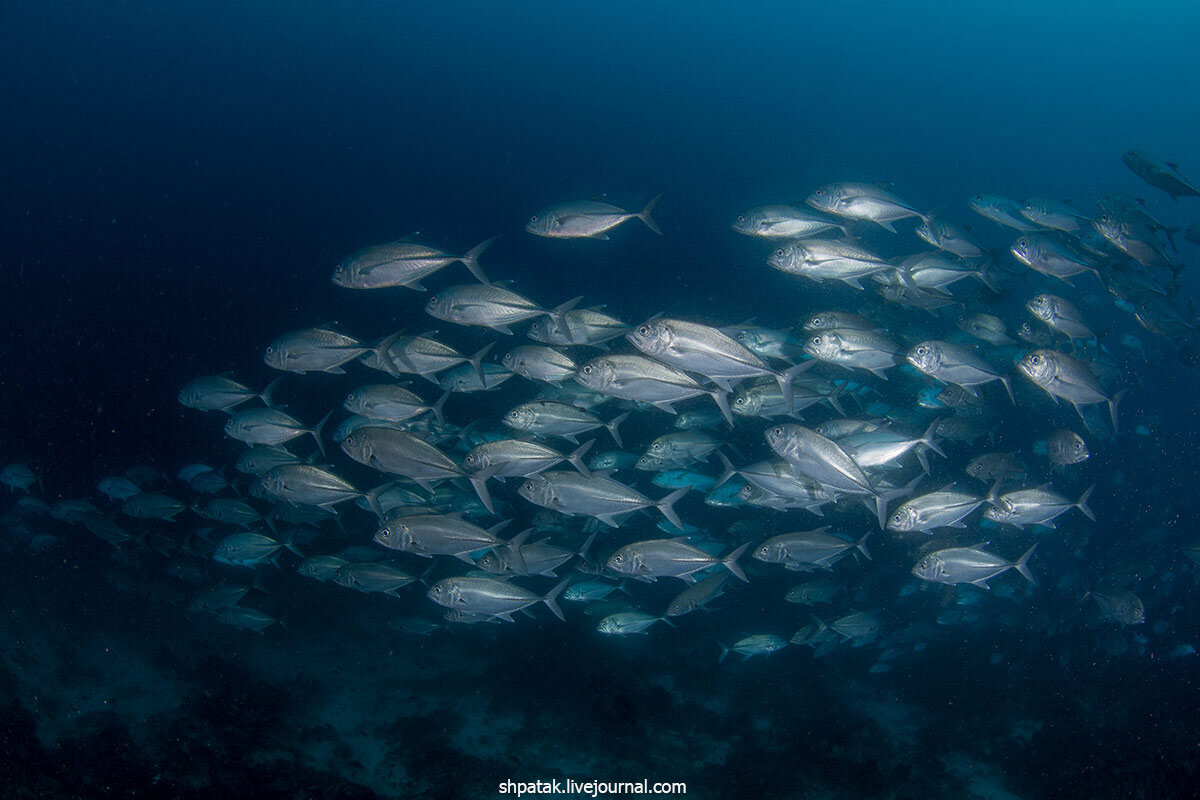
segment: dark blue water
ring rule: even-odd
[[[263,347],[282,332],[325,323],[364,339],[436,329],[467,353],[497,336],[433,322],[420,310],[428,296],[401,289],[354,293],[329,283],[330,270],[351,250],[410,234],[458,253],[501,233],[483,259],[487,271],[548,308],[577,295],[634,324],[658,312],[720,324],[790,325],[815,310],[870,308],[893,333],[953,330],[953,319],[899,311],[845,287],[821,287],[766,267],[770,246],[729,231],[733,217],[755,204],[799,201],[828,180],[884,181],[920,209],[940,209],[1003,254],[1014,234],[971,213],[964,201],[978,192],[1069,200],[1088,213],[1107,191],[1140,198],[1171,227],[1200,223],[1200,198],[1172,201],[1121,165],[1121,152],[1144,148],[1200,176],[1197,11],[1183,4],[850,4],[832,7],[712,4],[357,4],[16,3],[0,11],[4,124],[0,125],[0,462],[26,462],[42,475],[46,502],[93,496],[98,478],[148,463],[171,476],[188,462],[230,467],[242,445],[221,436],[222,419],[181,408],[175,393],[191,377],[228,372],[258,388],[276,376],[261,361]],[[300,580],[287,553],[260,604],[289,622],[257,637],[182,608],[193,587],[172,577],[144,539],[117,552],[77,527],[38,517],[27,528],[56,537],[44,552],[11,535],[4,554],[0,769],[13,797],[492,797],[505,779],[686,780],[689,797],[1191,797],[1198,785],[1195,667],[1197,573],[1178,548],[1193,543],[1197,382],[1184,341],[1146,332],[1088,275],[1069,287],[1022,275],[1011,258],[1005,291],[972,307],[1019,322],[1033,290],[1067,293],[1094,317],[1120,371],[1122,436],[1089,438],[1094,456],[1066,479],[1051,475],[1032,445],[1055,427],[1082,425],[1026,382],[991,445],[955,445],[931,489],[954,480],[977,452],[1012,449],[1072,498],[1095,482],[1095,525],[1073,511],[1056,533],[977,532],[1011,558],[1041,536],[1035,588],[1005,574],[965,620],[936,622],[956,595],[912,590],[913,545],[877,533],[870,564],[838,566],[853,604],[882,614],[885,641],[816,658],[805,648],[717,665],[718,645],[758,631],[789,637],[811,618],[779,598],[795,576],[764,564],[713,607],[645,637],[601,637],[576,605],[561,625],[542,607],[513,625],[460,626],[419,638],[387,627],[393,617],[440,612],[414,588],[397,600]],[[633,210],[661,191],[659,238],[632,221],[603,241],[540,240],[521,230],[528,215],[553,202],[596,196]],[[285,378],[287,408],[307,423],[321,418],[365,372],[351,364],[352,377]],[[499,394],[451,396],[449,421],[487,426],[535,392],[517,379]],[[1146,603],[1146,623],[1129,627],[1098,619],[1086,590],[1115,575]],[[745,515],[685,499],[683,517],[719,535]],[[371,517],[349,509],[345,533],[329,530],[329,551],[371,541]],[[897,237],[867,230],[863,241],[890,258],[923,249],[907,225]],[[667,416],[639,412],[626,429],[639,448],[670,428]],[[633,585],[637,606],[660,610],[683,584]],[[201,522],[185,513],[173,526],[127,522],[129,529],[182,539]],[[756,427],[740,434],[738,464],[768,456]],[[660,533],[641,516],[600,551]],[[329,462],[365,487],[378,479],[332,448]],[[911,405],[910,377],[880,389],[889,403]],[[1186,315],[1198,286],[1186,268],[1174,299]],[[459,265],[427,280],[432,290],[469,280]],[[514,533],[533,513],[513,494]],[[1179,261],[1195,262],[1198,249],[1180,238]],[[796,529],[825,523],[792,511]],[[1135,334],[1146,355],[1116,343]]]

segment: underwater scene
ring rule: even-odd
[[[1196,493],[1200,483],[1200,93],[1200,7],[1179,3],[619,3],[17,2],[0,9],[4,102],[0,273],[0,798],[324,799],[660,796],[686,798],[1186,798],[1200,796],[1200,545]]]

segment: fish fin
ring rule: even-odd
[[[495,346],[496,342],[494,340],[479,350],[467,360],[474,368],[476,373],[480,380],[481,384],[487,385],[482,368],[482,360],[491,349]],[[436,384],[436,380],[432,381]]]
[[[542,598],[542,601],[560,620],[565,622],[565,616],[556,601],[561,592],[572,582],[572,578],[568,577],[561,581]]]
[[[728,399],[728,392],[719,390],[715,390],[709,393],[718,407],[728,425],[732,428],[734,425],[733,417]]]
[[[657,401],[650,404],[655,407],[665,411],[671,414],[678,414],[671,401]]]
[[[843,417],[847,416],[846,412],[840,401],[840,397],[850,381],[843,381],[841,384],[835,383],[835,388],[825,396],[825,400]],[[813,363],[813,361],[805,361],[800,365]]]
[[[897,233],[896,228],[892,225],[890,221],[878,220],[871,220],[888,231],[894,234]]]
[[[725,557],[721,562],[729,571],[744,582],[750,582],[742,569],[737,563],[738,559],[750,545],[748,542],[743,544]]]
[[[674,509],[674,505],[678,500],[689,492],[693,487],[688,485],[674,491],[669,494],[655,503],[655,505],[667,520],[679,530],[684,530],[684,526]]]
[[[662,232],[658,224],[651,215],[654,209],[663,196],[663,193],[660,193],[651,199],[637,216],[647,227],[655,233],[661,236]]]
[[[737,474],[737,470],[733,466],[729,459],[719,449],[715,452],[722,463],[724,470],[713,488],[715,489],[721,486]]]
[[[610,238],[606,233],[602,232],[591,234],[585,238],[590,238],[598,240],[609,240]]]
[[[931,475],[931,468],[928,459],[923,450],[918,449],[916,452],[916,457],[925,474],[927,475]]]
[[[623,448],[623,441],[619,434],[619,425],[627,419],[632,412],[625,412],[604,425],[605,426],[618,446]],[[670,413],[675,413],[672,409]]]
[[[860,291],[864,289],[863,285],[861,283],[858,278],[854,277],[847,278],[841,278],[840,280],[850,286]]]
[[[323,370],[326,374],[341,375],[346,374],[345,370],[338,366],[334,366]]]
[[[586,477],[590,477],[591,473],[582,458],[595,443],[596,439],[591,439],[578,447],[567,457],[567,461],[578,471]]]
[[[500,324],[488,325],[487,327],[500,333],[507,335],[513,335],[513,332],[508,325]],[[486,383],[482,378],[481,379],[482,382]]]
[[[1028,569],[1027,564],[1029,558],[1036,549],[1039,543],[1034,543],[1012,566],[1031,583],[1036,583],[1035,579]]]
[[[720,649],[720,654],[717,663],[722,663],[725,659],[730,651],[730,649],[722,643],[718,641],[717,643]]]
[[[460,259],[476,279],[483,285],[490,285],[490,283],[478,262],[478,257],[492,245],[501,236],[494,236],[478,244]]]
[[[1095,483],[1085,491],[1076,505],[1079,510],[1092,521],[1095,522],[1096,518],[1094,514],[1087,504],[1087,501],[1091,495],[1095,488]]]
[[[602,514],[594,517],[604,524],[613,528],[619,528],[619,524],[614,520],[615,514]]]
[[[430,408],[431,411],[439,423],[444,424],[444,416],[443,411],[445,403],[450,396],[452,392],[446,389],[439,398]]]
[[[1012,389],[1011,382],[1008,376],[1000,376],[999,379],[1003,384],[1010,398],[1011,403],[1015,406],[1015,397]]]
[[[1118,405],[1121,399],[1125,396],[1127,389],[1122,389],[1108,402],[1110,413],[1112,424],[1113,422],[1114,433],[1118,433]]]
[[[869,531],[856,543],[856,547],[859,552],[869,560],[873,560],[871,555],[866,546],[867,539],[872,535],[873,531]]]
[[[484,506],[491,514],[495,515],[495,511],[491,497],[486,485],[487,478],[477,473],[469,479],[478,497]]]
[[[324,427],[333,414],[333,410],[330,410],[315,427],[307,431],[312,435],[323,458],[326,454],[324,444],[321,438],[321,434]]]
[[[424,286],[418,278],[401,284],[401,285],[419,292],[423,292],[427,291],[427,287]]]
[[[273,393],[282,380],[282,375],[271,381],[257,397],[261,400],[266,407],[272,407]]]
[[[980,579],[969,583],[983,589],[990,591],[990,586],[986,583],[986,579]]]

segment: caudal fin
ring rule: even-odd
[[[1027,567],[1027,563],[1032,553],[1036,550],[1038,543],[1034,543],[1012,566],[1016,570],[1031,583],[1036,583],[1035,579]]]
[[[716,389],[709,392],[722,414],[728,425],[732,428],[734,425],[733,417],[728,398],[728,393],[720,389]]]
[[[733,574],[741,580],[745,582],[750,582],[741,567],[737,563],[738,559],[750,545],[750,543],[745,543],[723,558],[721,563]]]
[[[323,459],[326,455],[325,447],[321,437],[324,427],[333,414],[333,410],[330,410],[321,420],[318,424],[308,431],[313,436]]]
[[[478,257],[494,243],[500,236],[494,236],[480,243],[463,256],[461,260],[479,282],[485,285],[490,285],[490,283],[478,262]]]
[[[1087,504],[1087,501],[1091,495],[1095,488],[1094,484],[1086,490],[1081,497],[1076,506],[1084,515],[1094,522],[1096,518],[1094,514]]]
[[[623,448],[623,442],[619,434],[619,425],[627,419],[632,412],[625,412],[609,422],[605,424],[613,439],[619,447]]]
[[[273,392],[278,386],[282,379],[282,375],[271,381],[257,397],[262,401],[265,406],[269,407],[273,407]],[[39,481],[40,483],[40,474]]]
[[[489,351],[495,346],[496,342],[494,340],[479,350],[467,360],[473,367],[482,384],[486,386],[486,380],[482,368],[482,361]]]
[[[546,595],[541,599],[547,606],[560,620],[565,622],[565,617],[561,609],[556,602],[557,598],[568,585],[572,582],[572,578],[568,577],[560,582]]]
[[[667,519],[679,530],[684,530],[684,526],[681,520],[675,511],[673,507],[675,503],[693,488],[689,485],[680,488],[655,503],[655,505],[663,515]]]
[[[1113,398],[1108,401],[1111,419],[1113,425],[1114,433],[1119,432],[1118,421],[1118,404],[1128,390],[1122,388]]]
[[[868,531],[856,544],[856,547],[868,560],[872,560],[872,556],[866,546],[867,539],[871,536],[872,532]]]
[[[595,443],[596,439],[592,439],[578,446],[567,458],[567,461],[579,472],[586,477],[590,477],[591,473],[582,459],[583,457]]]
[[[647,227],[658,235],[662,235],[662,232],[657,223],[651,215],[655,207],[664,195],[660,193],[650,200],[638,215],[638,218],[642,220]]]

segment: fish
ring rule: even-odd
[[[1056,401],[1060,398],[1070,403],[1083,419],[1082,406],[1098,403],[1107,403],[1114,431],[1118,430],[1117,406],[1124,393],[1124,389],[1112,395],[1105,391],[1098,380],[1085,363],[1069,355],[1048,349],[1039,349],[1027,354],[1017,363],[1018,370],[1036,385],[1045,391]]]
[[[333,583],[365,593],[378,593],[398,597],[398,590],[418,580],[412,576],[387,564],[368,562],[346,563],[335,571],[332,578]]]
[[[1142,600],[1135,594],[1127,589],[1116,587],[1091,590],[1086,596],[1095,600],[1100,609],[1104,619],[1112,619],[1124,625],[1139,625],[1145,622],[1144,605]]]
[[[840,230],[846,234],[846,229],[840,222],[793,205],[769,205],[753,208],[738,216],[732,226],[733,230],[748,236],[766,239],[797,239],[806,238],[833,230]]]
[[[434,481],[467,476],[459,465],[433,445],[408,432],[379,427],[367,426],[357,430],[341,443],[341,449],[355,461],[385,473],[402,476],[411,479],[427,491],[432,491]]]
[[[1026,468],[1012,452],[986,453],[971,460],[965,469],[966,474],[989,485],[994,483],[1026,474]]]
[[[955,384],[968,389],[993,381],[1001,381],[1014,405],[1015,401],[1009,379],[966,347],[944,341],[928,340],[914,345],[906,355],[906,360],[924,374],[946,383]]]
[[[360,357],[369,352],[374,352],[381,362],[387,363],[387,351],[401,335],[396,334],[381,341],[377,346],[367,346],[349,336],[324,328],[309,328],[288,333],[276,338],[265,348],[263,360],[266,365],[278,370],[302,374],[312,371],[339,375],[344,373],[341,366]]]
[[[842,585],[834,580],[818,578],[794,586],[787,591],[784,598],[787,602],[806,605],[810,605],[826,603],[832,603],[834,597],[842,591]]]
[[[537,400],[514,407],[500,419],[504,425],[519,431],[540,436],[557,436],[575,444],[579,444],[578,435],[602,428],[607,430],[619,447],[624,447],[618,427],[630,416],[630,412],[623,413],[606,422],[587,411],[554,400]]]
[[[604,634],[621,636],[646,632],[653,624],[660,621],[670,625],[669,620],[664,617],[658,617],[638,611],[626,611],[608,615],[603,618],[597,626],[597,631]]]
[[[464,576],[444,579],[433,585],[427,592],[427,597],[437,604],[452,610],[513,623],[512,614],[540,603],[545,604],[560,621],[566,621],[563,612],[556,602],[557,598],[570,583],[571,579],[564,579],[544,595],[539,595],[510,582],[490,577]]]
[[[791,378],[807,367],[799,365],[780,372],[770,367],[758,356],[731,337],[714,327],[683,320],[660,317],[638,326],[625,335],[627,340],[646,355],[677,368],[705,376],[727,392],[732,390],[734,382],[740,379],[768,376],[776,377],[786,402],[791,402]]]
[[[629,212],[610,204],[595,200],[570,201],[546,207],[532,216],[525,225],[525,231],[540,237],[566,239],[586,238],[608,240],[607,233],[630,219],[639,219],[654,233],[661,235],[662,231],[651,215],[663,195],[659,193],[647,203],[640,212]]]
[[[922,580],[950,585],[961,584],[970,584],[986,589],[990,589],[987,581],[1011,569],[1015,569],[1031,583],[1035,581],[1026,564],[1037,547],[1036,542],[1016,560],[1011,562],[984,550],[979,547],[947,548],[927,554],[912,568],[912,574]]]
[[[833,329],[813,333],[804,343],[804,352],[816,359],[848,368],[865,370],[882,379],[887,379],[886,370],[900,363],[898,345],[885,335],[872,331],[857,329]]]
[[[680,592],[668,605],[665,613],[665,617],[675,617],[684,615],[696,610],[705,608],[708,604],[721,595],[731,573],[727,571],[719,571],[711,574]]]
[[[216,545],[212,555],[213,560],[234,566],[253,567],[270,560],[280,549],[287,548],[303,559],[303,555],[294,544],[294,537],[290,536],[281,541],[256,532],[245,532],[228,535]]]
[[[968,201],[968,206],[977,213],[992,221],[1020,231],[1034,231],[1038,226],[1030,221],[1021,214],[1022,203],[995,194],[978,194],[971,197]]]
[[[443,394],[439,400],[431,405],[417,395],[401,386],[394,384],[370,384],[359,387],[346,395],[342,405],[348,412],[377,420],[400,422],[423,414],[432,413],[439,422],[444,422],[442,410],[448,394]]]
[[[514,349],[503,356],[501,362],[507,370],[526,378],[551,383],[559,383],[573,377],[579,366],[564,353],[549,347],[525,345]]]
[[[1072,286],[1070,278],[1084,272],[1091,272],[1103,281],[1096,265],[1095,256],[1085,251],[1082,246],[1059,234],[1048,232],[1030,232],[1016,239],[1010,248],[1011,254],[1020,262],[1032,269],[1048,276],[1057,278]]]
[[[767,539],[755,548],[752,557],[765,563],[780,564],[790,570],[799,570],[809,566],[825,569],[830,569],[834,563],[853,551],[857,551],[869,560],[872,556],[866,546],[870,531],[855,542],[829,532],[829,525],[817,529],[781,534]]]
[[[215,611],[215,618],[223,624],[261,634],[264,629],[274,624],[278,624],[282,627],[287,627],[282,619],[278,619],[256,609],[239,606],[232,606]]]
[[[374,534],[373,540],[386,548],[408,552],[424,557],[439,555],[449,555],[474,566],[470,554],[481,550],[499,547],[506,543],[495,535],[512,521],[505,520],[487,530],[454,516],[437,514],[418,514],[391,518],[384,521]]]
[[[639,541],[620,548],[608,559],[606,566],[615,573],[653,582],[660,577],[677,577],[688,583],[695,582],[694,573],[718,565],[722,566],[743,581],[749,580],[736,561],[749,546],[748,542],[736,548],[723,558],[719,558],[686,543],[682,538],[660,539]]]
[[[352,253],[336,265],[331,276],[332,283],[343,288],[360,289],[374,289],[404,286],[418,291],[426,291],[420,280],[454,263],[462,263],[482,285],[490,283],[477,259],[500,237],[496,236],[481,242],[463,255],[454,255],[439,248],[404,240],[367,247]]]
[[[1022,216],[1039,226],[1065,232],[1076,231],[1090,222],[1087,216],[1066,203],[1046,198],[1035,198],[1025,202],[1022,206],[1020,212]]]
[[[808,428],[793,424],[773,426],[766,433],[766,438],[773,451],[791,465],[794,474],[806,475],[821,484],[827,490],[840,493],[868,495],[875,497],[879,526],[883,527],[886,514],[886,496],[873,486],[869,478],[840,445]]]
[[[987,501],[987,497],[979,497],[973,494],[954,490],[952,484],[943,489],[911,499],[902,504],[891,516],[886,526],[889,530],[904,532],[916,531],[930,533],[939,528],[948,527],[965,528],[963,520]]]
[[[1096,334],[1083,318],[1082,314],[1078,308],[1068,300],[1052,294],[1039,294],[1030,299],[1026,304],[1026,308],[1036,317],[1052,329],[1072,339],[1095,338]]]
[[[122,504],[122,512],[128,516],[138,519],[158,519],[168,521],[173,521],[174,517],[188,508],[186,504],[174,498],[159,492],[141,492],[125,499]]]
[[[1078,434],[1066,429],[1056,429],[1046,441],[1046,454],[1052,465],[1059,468],[1080,463],[1090,458],[1090,452],[1085,441]]]
[[[273,392],[278,386],[280,378],[275,379],[262,392],[255,392],[247,386],[224,376],[204,376],[189,381],[180,389],[177,398],[179,403],[186,407],[203,411],[221,411],[230,412],[239,405],[252,399],[258,399],[269,408],[273,403]]]
[[[294,504],[314,506],[332,512],[335,505],[360,497],[377,498],[379,492],[388,485],[368,493],[359,491],[346,480],[326,469],[306,464],[283,464],[273,468],[260,479],[261,486],[270,496]],[[372,500],[378,516],[382,516],[382,511],[378,509],[377,500]]]
[[[728,647],[720,644],[721,654],[718,659],[718,663],[723,661],[730,651],[737,653],[745,658],[777,652],[788,645],[788,641],[774,634],[754,634],[743,638]]]
[[[318,424],[310,428],[304,425],[291,416],[276,408],[262,408],[236,412],[225,422],[224,431],[227,436],[249,444],[280,445],[304,435],[311,435],[316,443],[321,454],[325,453],[321,433],[333,411],[328,412]]]
[[[512,291],[493,285],[472,284],[451,286],[441,290],[427,300],[424,307],[427,313],[437,319],[467,326],[480,326],[508,335],[513,334],[510,325],[542,316],[556,317],[579,303],[580,298],[574,298],[552,310],[543,309],[528,299]]]
[[[590,469],[581,459],[595,443],[594,439],[581,445],[569,455],[564,455],[553,449],[538,443],[512,439],[504,439],[481,443],[467,453],[463,460],[463,466],[481,501],[490,512],[495,513],[491,497],[486,487],[486,481],[492,478],[529,477],[566,461],[586,476],[590,475]]]
[[[631,326],[624,322],[595,308],[583,309],[571,308],[560,314],[534,319],[526,331],[528,338],[538,342],[559,346],[596,346],[624,335]]]
[[[968,259],[981,258],[985,253],[984,247],[968,229],[942,219],[928,216],[921,220],[914,231],[919,238],[937,249]]]
[[[640,355],[613,354],[595,358],[581,366],[575,377],[576,382],[588,389],[615,397],[648,403],[671,414],[677,413],[673,403],[701,395],[710,395],[728,423],[733,424],[727,392],[721,389],[708,389],[681,370]]]
[[[928,223],[928,218],[899,197],[875,184],[850,182],[825,184],[812,192],[806,201],[811,207],[829,214],[853,220],[867,220],[873,222],[889,232],[896,233],[893,222],[908,218],[917,218]]]
[[[680,531],[684,525],[674,510],[674,504],[689,491],[690,487],[685,486],[656,501],[648,498],[633,489],[610,478],[597,475],[585,476],[577,472],[547,471],[531,477],[521,483],[518,493],[531,503],[569,515],[591,516],[610,527],[620,527],[619,517],[624,518],[632,512],[645,508],[654,507]]]
[[[1200,190],[1180,173],[1178,164],[1164,161],[1146,152],[1137,150],[1129,150],[1122,154],[1122,162],[1140,178],[1150,185],[1160,189],[1169,195],[1177,203],[1180,196],[1200,196]]]
[[[829,240],[814,238],[790,243],[775,250],[767,259],[768,265],[784,273],[806,277],[819,283],[829,280],[840,281],[856,289],[863,290],[861,279],[894,268],[892,264],[862,246],[843,240]]]
[[[994,522],[1011,525],[1020,528],[1031,524],[1054,529],[1053,520],[1075,507],[1088,518],[1094,522],[1097,518],[1086,503],[1095,488],[1094,484],[1086,490],[1078,501],[1072,501],[1043,487],[1019,490],[998,496],[994,492],[987,500],[993,506],[985,511],[984,517]]]

